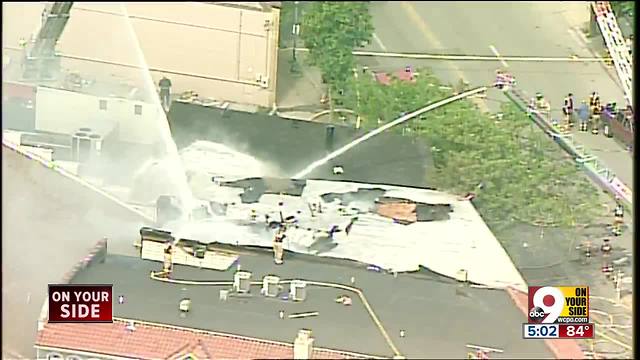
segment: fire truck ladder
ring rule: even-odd
[[[53,2],[46,5],[43,15],[43,23],[32,46],[28,47],[25,53],[23,78],[32,80],[49,79],[54,78],[59,68],[59,58],[55,52],[55,47],[68,21],[73,2]]]
[[[596,20],[610,55],[613,61],[618,77],[622,84],[624,92],[625,98],[628,104],[633,106],[632,85],[632,75],[633,71],[632,64],[632,56],[621,32],[614,14],[608,1],[598,1],[596,2],[591,2],[591,7],[594,12]]]

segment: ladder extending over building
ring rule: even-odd
[[[55,52],[55,47],[63,32],[69,19],[73,2],[53,2],[46,5],[43,14],[42,26],[39,31],[34,41],[25,49],[24,62],[24,69],[23,78],[30,80],[39,80],[54,79],[59,70],[59,58]]]
[[[622,85],[627,104],[633,106],[633,89],[632,76],[633,72],[632,61],[632,56],[629,48],[623,36],[611,7],[610,2],[606,1],[591,2],[591,8],[595,15],[595,18],[605,42],[606,46],[613,61],[614,66],[619,79]]]

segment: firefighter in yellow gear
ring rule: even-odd
[[[278,230],[274,238],[273,244],[274,258],[274,262],[278,265],[283,264],[283,251],[284,253],[283,245],[283,241],[285,237],[285,227],[282,223],[281,226]]]
[[[603,257],[608,257],[611,252],[612,248],[610,243],[610,239],[606,238],[604,240],[603,238],[603,243],[601,246],[600,250]]]
[[[592,134],[596,135],[599,133],[599,129],[601,125],[601,116],[603,109],[602,105],[598,104],[593,108],[592,113],[592,126],[591,130]]]
[[[573,127],[573,120],[574,106],[573,95],[574,94],[570,93],[564,98],[564,104],[562,110],[563,110],[564,120],[564,125],[569,128]]]
[[[536,95],[535,102],[535,108],[539,113],[542,118],[548,121],[549,121],[550,107],[550,105],[541,93],[538,92]]]
[[[163,267],[162,276],[165,277],[169,277],[172,271],[173,267],[173,247],[171,243],[168,243],[165,247],[164,252],[164,256]]]
[[[589,105],[591,109],[593,109],[600,106],[600,97],[598,93],[594,91],[589,97]]]
[[[591,116],[591,130],[592,134],[598,134],[600,125],[600,117],[602,109],[599,95],[597,92],[593,92],[589,98],[589,104]]]

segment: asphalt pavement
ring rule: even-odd
[[[375,51],[490,56],[572,57],[594,57],[589,41],[580,29],[584,12],[580,12],[581,6],[588,6],[583,2],[496,2],[371,2],[371,10],[376,31],[369,49]],[[457,61],[361,58],[373,69],[394,70],[409,64],[429,67],[444,81],[455,85],[462,77],[473,86],[491,84],[495,78],[495,69],[502,68],[514,74],[520,88],[529,97],[540,91],[550,101],[553,116],[560,118],[563,97],[572,92],[576,100],[586,99],[592,91],[599,91],[603,102],[614,101],[624,105],[622,89],[611,70],[601,63],[580,63],[489,61]],[[612,139],[588,134],[576,134],[577,140],[613,170],[630,188],[633,184],[632,156]],[[490,91],[485,102],[489,111],[497,111],[501,103],[508,101],[505,96],[496,91]]]

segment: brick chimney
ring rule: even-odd
[[[294,342],[294,359],[311,359],[313,354],[313,345],[314,339],[313,339],[311,330],[303,329],[299,331],[297,336]]]

